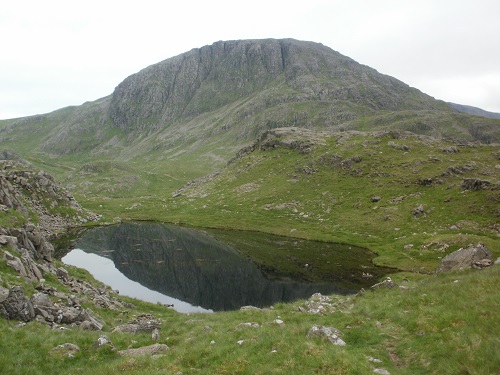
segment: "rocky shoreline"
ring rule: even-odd
[[[71,279],[63,268],[57,268],[53,260],[54,248],[50,241],[51,236],[73,227],[81,226],[89,222],[97,222],[101,217],[81,207],[67,189],[61,187],[51,175],[43,171],[34,170],[28,163],[15,160],[1,160],[0,165],[0,211],[16,219],[13,226],[0,226],[0,245],[6,248],[2,253],[2,260],[15,270],[20,280],[33,285],[37,291],[30,299],[25,295],[21,286],[17,285],[6,288],[0,277],[0,314],[6,318],[27,322],[35,319],[56,327],[60,324],[75,324],[87,329],[102,329],[102,324],[93,315],[92,311],[81,306],[80,299],[90,299],[98,305],[112,306],[115,301],[110,298],[110,288],[99,290],[88,283]],[[61,293],[53,287],[45,287],[45,280],[50,275],[57,277],[63,284],[67,284],[75,294]]]

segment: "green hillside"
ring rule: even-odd
[[[498,231],[499,193],[498,147],[473,144],[461,145],[432,138],[392,132],[375,134],[314,132],[300,129],[287,128],[268,132],[259,141],[217,174],[187,185],[171,197],[160,198],[161,192],[154,196],[137,198],[133,209],[122,206],[122,215],[131,219],[151,219],[182,223],[205,227],[220,227],[262,231],[283,235],[319,240],[341,242],[367,247],[379,253],[378,263],[418,272],[432,272],[445,254],[473,242],[482,241],[494,249],[499,249]],[[99,202],[111,214],[120,210],[115,201]],[[466,182],[475,180],[484,182],[477,190]]]
[[[358,374],[495,374],[499,370],[499,265],[479,270],[434,274],[439,262],[448,254],[469,244],[484,243],[496,257],[500,257],[500,120],[464,114],[394,78],[382,74],[320,44],[287,39],[221,41],[154,64],[123,80],[109,96],[78,106],[24,118],[0,121],[0,154],[4,160],[0,175],[0,314],[14,320],[0,319],[0,372],[11,374]],[[376,252],[375,265],[393,267],[389,287],[369,290],[378,280],[362,273],[367,288],[354,295],[316,296],[263,309],[254,308],[210,314],[181,314],[159,303],[152,304],[124,297],[93,279],[88,272],[57,261],[49,236],[68,227],[103,225],[131,220],[157,221],[200,227],[219,241],[232,245],[257,264],[258,270],[282,277],[304,273],[304,263],[312,265],[303,280],[313,281],[335,271],[333,255],[325,264],[323,242],[337,242],[344,251],[356,246]],[[15,291],[22,287],[22,304],[43,302],[26,322],[10,318]],[[152,329],[129,334],[122,329],[143,320],[160,328],[159,337],[152,337]],[[131,356],[129,351],[154,344],[165,350],[158,354]],[[283,262],[288,255],[277,245],[290,240],[298,246],[293,261]],[[328,327],[337,340],[311,335],[313,325]],[[239,231],[233,229],[263,232],[257,239]],[[192,287],[193,279],[187,271],[180,276]],[[307,249],[297,239],[316,240]],[[288,236],[287,240],[270,239],[269,234]],[[350,262],[360,262],[351,254]]]
[[[352,130],[369,131],[394,129],[467,142],[496,143],[500,137],[500,120],[488,119],[459,113],[446,103],[438,101],[394,78],[379,73],[321,44],[290,39],[267,39],[218,42],[193,50],[150,66],[127,78],[109,96],[75,107],[69,107],[50,113],[18,119],[0,121],[0,150],[13,151],[36,166],[53,173],[76,193],[95,194],[107,199],[143,196],[160,189],[171,192],[191,180],[219,169],[242,147],[250,144],[266,130],[291,126],[311,129],[339,131]]]

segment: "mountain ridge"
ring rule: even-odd
[[[500,113],[493,112],[489,111],[476,107],[473,106],[454,103],[449,102],[450,105],[455,109],[461,112],[470,114],[472,115],[479,116],[487,118],[491,118],[500,119]]]
[[[386,131],[397,130],[469,142],[495,143],[500,139],[499,121],[464,114],[392,77],[380,73],[318,43],[284,39],[221,41],[183,53],[147,67],[123,80],[110,95],[79,106],[65,108],[46,114],[11,120],[0,121],[0,148],[11,150],[75,186],[75,190],[86,191],[90,187],[94,193],[124,192],[147,193],[152,184],[163,184],[172,192],[191,180],[221,168],[241,148],[249,145],[265,131],[283,127],[297,127],[320,130]],[[102,168],[111,182],[103,181]]]

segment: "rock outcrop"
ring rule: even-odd
[[[32,302],[24,295],[22,288],[18,286],[14,286],[7,292],[3,287],[0,296],[0,315],[1,315],[8,319],[18,320],[28,322],[35,318],[35,314]],[[6,295],[5,299],[2,298]]]
[[[341,337],[343,335],[341,331],[333,327],[329,327],[323,326],[313,325],[308,331],[306,336],[309,338],[320,337],[324,337],[334,345],[345,346],[346,344]]]
[[[49,174],[41,170],[36,170],[21,161],[0,160],[0,210],[6,212],[14,210],[27,217],[32,214],[37,216],[40,224],[36,228],[31,223],[26,229],[27,235],[36,246],[43,241],[43,237],[58,230],[62,230],[68,227],[81,225],[90,221],[98,221],[100,216],[82,208],[68,190],[64,188]]]
[[[437,269],[436,273],[455,271],[474,268],[480,269],[493,265],[493,255],[489,249],[481,242],[476,245],[471,244],[465,248],[462,248],[444,257]]]
[[[42,171],[37,171],[21,161],[3,160],[0,164],[0,209],[15,219],[18,225],[14,227],[0,227],[1,260],[14,270],[20,280],[33,285],[39,291],[29,298],[25,295],[21,286],[15,285],[0,288],[0,313],[4,318],[28,322],[35,319],[54,327],[60,324],[76,325],[88,330],[102,330],[103,324],[93,314],[91,310],[82,308],[78,297],[59,292],[53,287],[44,287],[45,277],[49,275],[55,276],[83,298],[91,298],[97,307],[124,307],[109,295],[106,289],[101,291],[87,283],[74,280],[63,267],[56,268],[52,260],[54,249],[48,238],[53,233],[91,221],[99,220],[99,216],[82,208],[68,191],[60,186],[52,176]],[[30,222],[34,217],[39,224],[36,225]],[[24,218],[19,220],[19,214]],[[56,301],[51,300],[52,295]]]

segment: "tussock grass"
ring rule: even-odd
[[[135,304],[136,308],[114,311],[92,307],[94,312],[106,322],[105,332],[89,332],[71,326],[69,330],[51,330],[48,326],[35,322],[20,326],[17,322],[0,319],[0,365],[3,371],[10,374],[127,373],[136,374],[185,373],[220,374],[302,374],[306,373],[343,374],[371,373],[377,367],[384,368],[395,374],[494,374],[500,364],[498,353],[500,319],[496,313],[500,302],[496,289],[500,279],[500,267],[494,266],[485,270],[427,276],[410,273],[394,275],[394,280],[406,289],[380,289],[355,296],[331,296],[341,302],[337,311],[327,315],[316,315],[298,311],[305,301],[298,301],[290,304],[280,303],[262,311],[238,311],[209,314],[182,314],[159,305],[139,301],[124,297],[119,298]],[[171,349],[158,357],[122,357],[110,348],[97,349],[92,344],[104,333],[109,337],[117,350],[153,344],[149,334],[128,334],[110,331],[113,327],[142,313],[150,313],[162,320],[160,342],[168,345]],[[335,346],[321,338],[307,338],[306,333],[313,324],[337,327],[343,333],[344,347]],[[77,344],[82,350],[70,359],[51,351],[54,347],[67,342]],[[91,277],[71,267],[70,274],[91,280]],[[258,328],[239,325],[246,322],[259,323]],[[371,363],[369,357],[380,359],[382,363]],[[285,325],[278,325],[275,319],[281,319]],[[11,278],[6,281],[10,284],[17,280]],[[2,274],[10,272],[2,268]]]

